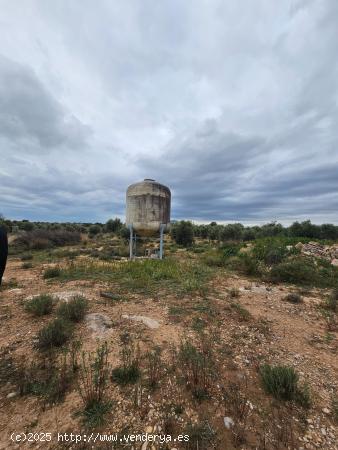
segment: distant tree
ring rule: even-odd
[[[171,231],[171,235],[177,244],[182,245],[186,247],[188,247],[192,245],[194,240],[194,235],[193,224],[189,221],[181,221],[173,225]]]
[[[229,224],[223,227],[222,228],[220,232],[220,237],[221,241],[236,240],[241,240],[243,235],[243,230],[244,228],[242,224],[238,223],[234,224]]]
[[[34,228],[34,223],[31,222],[27,220],[23,220],[21,223],[20,228],[25,231],[32,231]]]
[[[220,238],[220,227],[215,223],[217,222],[212,222],[208,227],[208,236],[209,240],[213,240],[213,241],[221,239]]]
[[[105,229],[107,232],[116,233],[119,231],[122,226],[122,223],[120,219],[118,218],[114,218],[116,219],[110,219],[106,222],[105,227]]]
[[[320,227],[320,237],[323,239],[335,240],[338,239],[338,227],[332,224],[322,224]]]
[[[259,233],[261,237],[271,237],[283,234],[284,233],[284,229],[282,225],[280,223],[272,222],[271,223],[265,224],[260,228],[260,233]]]
[[[120,226],[118,233],[120,237],[121,236],[124,240],[128,240],[130,237],[130,231],[128,227],[124,224],[121,224],[121,228]]]
[[[96,224],[94,224],[89,227],[89,234],[92,235],[96,235],[100,233],[101,232],[101,228],[100,225]]]

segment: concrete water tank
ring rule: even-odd
[[[165,225],[164,230],[169,230],[170,220],[171,194],[169,188],[159,183],[152,179],[144,179],[144,181],[133,184],[128,187],[126,195],[126,222],[127,226],[132,225],[134,231],[141,236],[152,236],[159,233],[161,224]]]

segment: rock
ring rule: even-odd
[[[110,318],[107,316],[103,314],[97,313],[90,313],[85,316],[85,320],[87,327],[91,329],[94,333],[99,334],[103,334],[107,333],[112,326],[112,322]]]
[[[134,321],[141,322],[145,325],[152,329],[156,329],[159,328],[160,324],[157,320],[144,316],[134,315],[130,315],[124,314],[123,313],[122,318],[127,319]]]
[[[18,395],[18,393],[16,392],[12,392],[8,394],[7,397],[9,399],[14,397]]]
[[[332,260],[331,263],[333,266],[338,266],[338,258],[337,260],[336,258]]]
[[[330,414],[331,410],[330,412],[330,409],[326,408],[324,408],[323,407],[322,412],[326,414]]]
[[[22,291],[22,289],[20,288],[12,288],[14,289],[10,289],[6,292],[11,293],[20,294]]]
[[[72,297],[77,296],[81,296],[85,295],[80,291],[77,291],[73,290],[75,291],[64,291],[52,293],[53,298],[54,297],[56,297],[57,300],[62,301],[67,303]]]
[[[232,418],[228,417],[224,417],[224,424],[227,429],[230,429],[234,424],[234,422]]]

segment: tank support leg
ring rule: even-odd
[[[132,225],[129,225],[130,234],[129,247],[129,256],[131,260],[133,257],[133,229]]]
[[[161,224],[160,227],[160,251],[159,258],[162,259],[163,259],[163,241],[164,229],[165,225],[163,224]]]

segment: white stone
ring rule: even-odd
[[[122,318],[127,319],[134,321],[141,322],[145,325],[152,329],[156,329],[159,328],[160,324],[157,320],[145,316],[137,315],[132,315],[124,314],[123,313]]]
[[[90,313],[85,316],[85,321],[88,327],[89,328],[94,332],[98,334],[103,334],[107,333],[112,326],[112,322],[110,318],[107,316],[103,314],[97,313]]]
[[[234,424],[234,422],[232,418],[228,417],[224,417],[224,424],[227,429],[230,429]]]
[[[14,397],[17,396],[17,392],[12,392],[8,394],[7,397],[9,399]]]

